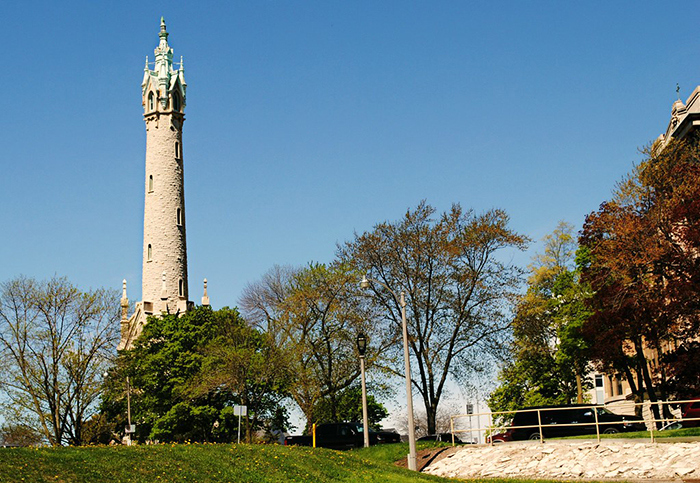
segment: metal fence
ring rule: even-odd
[[[577,405],[573,406],[527,409],[484,413],[462,414],[451,416],[450,425],[453,446],[456,442],[455,438],[464,433],[484,433],[485,439],[489,444],[494,445],[493,436],[511,429],[533,430],[532,435],[538,436],[529,439],[537,439],[541,442],[545,442],[545,429],[550,428],[578,427],[595,425],[595,433],[590,432],[591,437],[594,433],[599,443],[602,434],[619,432],[614,427],[620,425],[624,421],[601,421],[599,416],[598,409],[607,407],[600,405]],[[694,426],[700,426],[700,417],[691,417],[680,419],[680,405],[698,403],[697,399],[692,400],[674,400],[651,402],[631,403],[627,406],[635,409],[640,406],[644,421],[630,420],[628,424],[644,423],[650,434],[651,443],[656,441],[657,423],[662,423],[661,428],[672,422],[690,422]],[[574,409],[583,410],[591,409],[595,420],[581,423],[545,423],[550,418],[543,418],[544,414],[560,411],[570,411]],[[504,420],[512,419],[516,413],[536,413],[536,424],[514,426],[509,424],[495,424],[492,422],[499,419]],[[476,417],[478,422],[482,416],[487,416],[491,423],[482,428],[478,423],[476,428],[471,427],[471,418]],[[456,422],[469,417],[470,424],[468,429],[456,429]],[[657,407],[660,417],[656,419],[652,406]],[[675,412],[677,416],[667,417]]]

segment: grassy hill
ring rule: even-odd
[[[100,447],[28,448],[0,448],[0,483],[27,482],[93,483],[214,482],[358,482],[397,483],[421,481],[445,481],[440,478],[415,473],[395,466],[392,462],[407,454],[407,445],[388,445],[353,451],[341,452],[329,450],[269,445],[233,445],[192,444],[188,445],[172,445]]]

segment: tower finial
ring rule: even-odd
[[[168,33],[166,29],[166,25],[164,19],[164,17],[161,17],[160,30],[159,37],[167,42]]]
[[[680,87],[678,82],[676,85],[676,91],[678,99],[679,101],[680,99]]]
[[[146,55],[145,60],[145,65],[144,70],[147,71],[149,70],[148,65],[148,55]]]
[[[210,305],[210,301],[208,296],[207,285],[207,280],[205,277],[204,282],[204,290],[202,300],[202,305],[204,306],[208,306]]]
[[[122,299],[126,299],[127,297],[127,283],[126,279],[123,279],[123,286]]]
[[[183,57],[181,54],[180,62],[180,66],[179,70],[182,72],[184,72],[184,62]]]

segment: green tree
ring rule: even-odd
[[[245,289],[241,304],[247,316],[260,327],[264,328],[284,356],[288,365],[294,376],[294,384],[290,386],[289,393],[306,417],[307,428],[321,417],[331,420],[339,420],[339,398],[359,377],[359,359],[355,348],[357,335],[361,332],[368,334],[371,344],[365,357],[370,367],[382,348],[382,334],[370,322],[373,318],[364,305],[357,289],[358,276],[347,264],[337,263],[329,265],[314,263],[302,269],[274,268],[259,281],[250,285]],[[317,408],[324,408],[323,414],[317,414]]]
[[[236,422],[231,405],[244,404],[249,406],[249,418],[246,423],[248,437],[261,426],[263,420],[272,418],[284,393],[288,374],[264,336],[248,325],[235,310],[226,308],[215,311],[208,307],[198,307],[182,315],[170,314],[150,318],[133,349],[121,352],[117,365],[110,374],[107,383],[109,390],[103,402],[103,409],[110,419],[125,424],[126,406],[125,380],[129,377],[131,388],[132,422],[137,424],[137,438],[142,441],[147,439],[165,441],[231,441],[235,438]]]
[[[535,256],[531,265],[527,291],[519,300],[513,322],[513,338],[510,357],[500,372],[498,379],[500,384],[490,396],[489,405],[493,411],[514,410],[525,406],[567,404],[577,401],[583,403],[583,391],[590,387],[590,380],[585,377],[588,371],[587,345],[582,332],[582,324],[589,315],[584,305],[588,291],[579,282],[579,274],[574,264],[577,245],[573,233],[574,227],[561,221],[554,232],[544,238],[544,251]]]
[[[410,355],[412,366],[413,383],[425,406],[429,433],[435,434],[438,405],[445,392],[447,379],[465,380],[491,356],[500,351],[509,325],[509,313],[521,280],[522,271],[499,256],[505,250],[524,249],[529,239],[508,228],[509,218],[503,210],[492,210],[480,215],[464,210],[457,203],[448,211],[436,217],[436,209],[422,201],[415,210],[409,210],[401,221],[380,223],[368,232],[356,235],[354,239],[339,248],[339,259],[371,278],[382,282],[397,294],[405,290]],[[387,340],[395,341],[382,354],[385,367],[397,376],[404,376],[403,361],[401,307],[393,295],[376,283],[367,301],[381,317],[378,324],[388,335]]]
[[[5,420],[12,424],[24,426],[39,434],[51,445],[69,444],[78,445],[85,443],[83,429],[87,420],[96,412],[102,388],[102,374],[112,361],[119,334],[119,294],[115,291],[101,289],[84,292],[75,287],[65,278],[55,277],[46,281],[20,277],[0,284],[0,359],[4,362],[0,375],[0,399]]]

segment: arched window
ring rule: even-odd
[[[176,141],[175,144],[175,157],[176,159],[180,159],[181,156],[180,151],[180,146],[179,142]]]
[[[153,192],[154,188],[154,182],[153,175],[151,175],[149,176],[148,185],[148,190],[149,192]]]
[[[181,210],[179,207],[177,210],[177,225],[181,226],[182,224],[182,215]]]
[[[184,295],[184,283],[182,279],[179,279],[178,288],[178,292],[180,297],[183,297]]]
[[[148,99],[148,103],[149,111],[153,111],[154,109],[155,104],[154,93],[151,91],[149,94]]]
[[[151,261],[152,259],[152,245],[150,244],[148,244],[147,249],[147,261]]]
[[[173,107],[174,110],[179,111],[181,110],[180,96],[178,91],[176,90],[175,90],[172,95]]]

